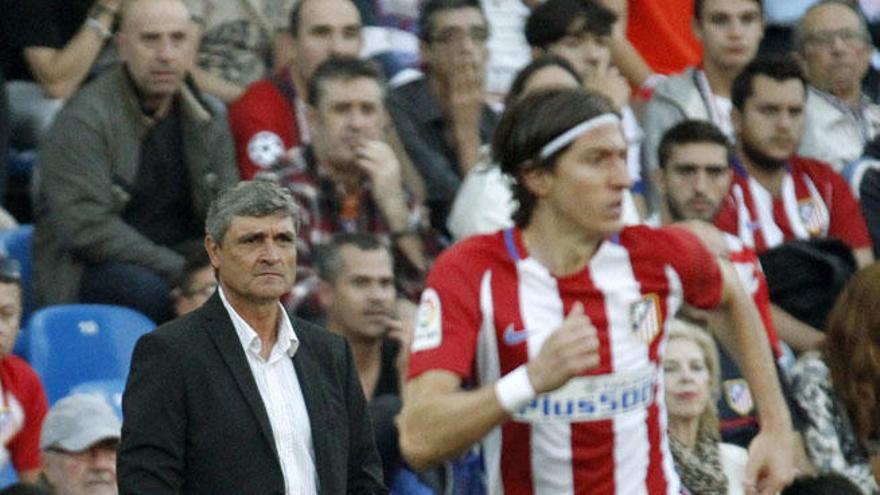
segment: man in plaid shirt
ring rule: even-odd
[[[389,242],[395,255],[395,270],[404,295],[416,297],[420,291],[429,254],[436,253],[438,243],[426,228],[425,212],[404,187],[401,179],[400,164],[384,138],[388,120],[383,103],[384,89],[381,73],[371,63],[352,58],[334,58],[318,66],[309,82],[308,113],[313,143],[305,148],[297,148],[280,164],[256,177],[277,180],[289,187],[303,210],[303,223],[298,232],[298,272],[290,303],[302,316],[313,317],[319,309],[314,294],[318,279],[313,268],[313,250],[338,232],[369,232]]]

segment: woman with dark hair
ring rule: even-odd
[[[875,263],[858,271],[846,285],[829,315],[826,337],[821,350],[802,355],[791,371],[793,395],[810,419],[803,433],[809,455],[819,471],[840,473],[856,483],[865,494],[879,494],[878,479],[880,472],[880,309],[880,263]]]

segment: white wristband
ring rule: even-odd
[[[495,392],[499,402],[503,409],[512,414],[518,411],[536,397],[536,393],[529,379],[527,372],[527,366],[523,364],[495,382]]]

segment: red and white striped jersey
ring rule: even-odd
[[[793,157],[786,166],[779,196],[774,196],[751,176],[739,162],[732,163],[734,175],[730,191],[715,219],[715,225],[722,230],[738,236],[746,245],[759,253],[793,239],[824,238],[828,237],[840,239],[853,249],[868,247],[872,245],[860,207],[844,179],[825,163],[800,157]]]
[[[493,430],[482,442],[489,493],[551,495],[560,494],[680,494],[681,488],[667,444],[661,361],[665,343],[665,320],[685,302],[700,308],[714,308],[721,297],[722,279],[715,259],[691,233],[678,228],[657,229],[634,225],[602,243],[586,267],[574,275],[556,277],[528,254],[517,229],[467,239],[443,253],[433,267],[420,305],[409,368],[410,378],[435,369],[452,371],[476,386],[490,384],[536,355],[546,339],[562,322],[574,303],[580,300],[597,331],[600,343],[600,366],[574,378],[558,390],[540,396],[514,415],[514,419]]]

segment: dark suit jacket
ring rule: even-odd
[[[199,494],[212,495],[227,494],[284,495],[284,481],[268,417],[235,329],[217,293],[204,306],[143,336],[136,345],[123,401],[124,422],[117,463],[119,486],[121,495]],[[346,340],[308,322],[292,318],[294,330],[301,344],[292,359],[309,414],[320,494],[385,494],[382,473],[363,396]]]

